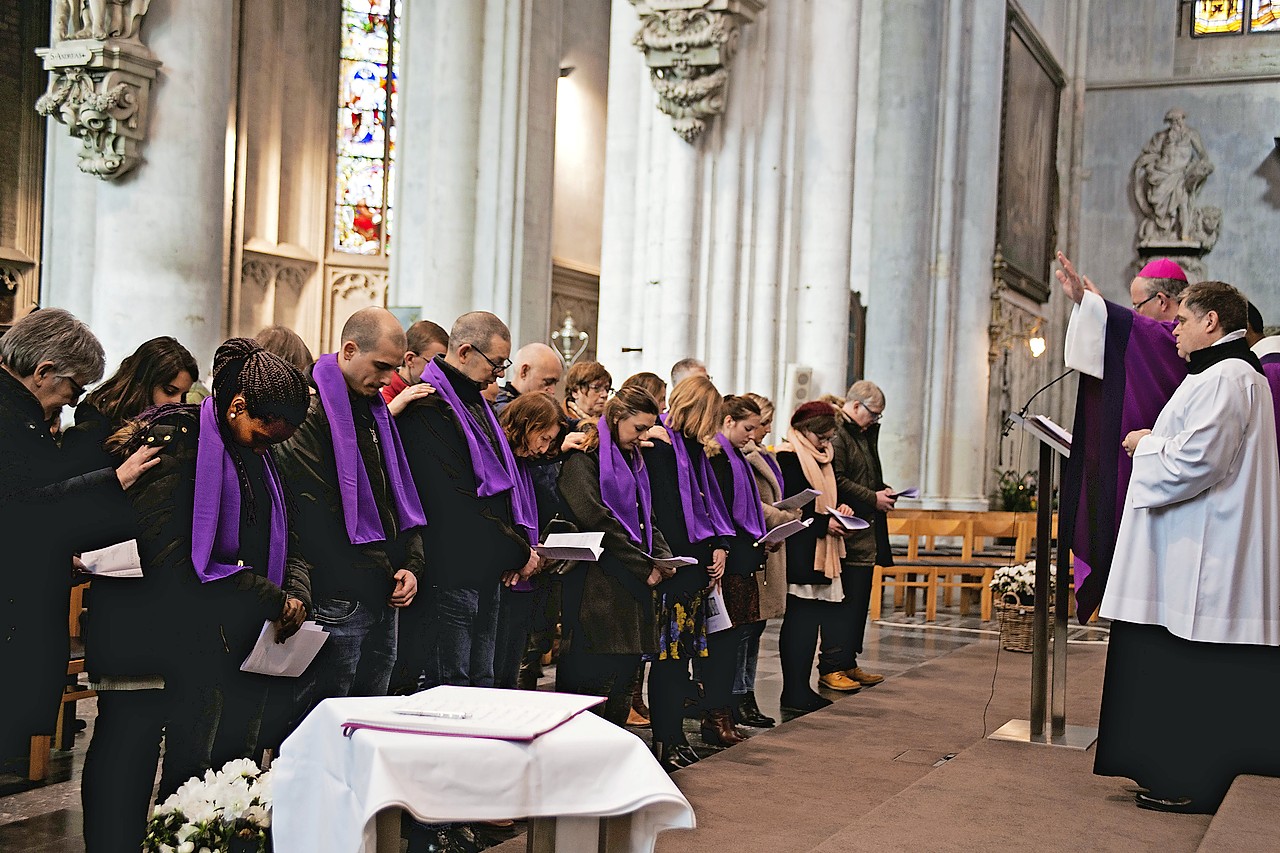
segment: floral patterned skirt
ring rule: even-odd
[[[734,626],[743,625],[760,620],[760,588],[755,574],[737,575],[726,573],[722,578],[722,591],[727,613]]]
[[[706,607],[707,590],[703,588],[692,592],[658,593],[655,597],[655,611],[658,642],[657,660],[685,660],[707,656]]]

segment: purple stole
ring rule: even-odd
[[[512,490],[515,485],[516,460],[491,407],[484,403],[485,415],[499,446],[497,453],[488,436],[471,411],[460,399],[448,376],[433,359],[423,371],[422,380],[434,386],[438,394],[449,404],[457,419],[469,451],[471,463],[477,484],[477,496],[487,497]],[[536,545],[536,510],[534,520]]]
[[[602,503],[626,531],[630,540],[648,553],[652,554],[652,500],[650,482],[641,453],[635,448],[625,456],[615,443],[605,418],[601,417],[597,422],[599,441],[598,457],[599,465],[599,480]]]
[[[539,538],[539,523],[535,487],[530,473],[523,459],[514,458],[514,486],[511,494],[513,517],[516,524],[525,534],[531,547],[537,546]],[[521,578],[510,588],[517,592],[528,592],[534,588],[531,580]]]
[[[334,354],[325,354],[316,362],[312,374],[328,419],[335,457],[339,489],[346,531],[351,545],[385,541],[386,536],[357,442],[349,392]],[[380,394],[369,399],[380,451],[401,530],[427,525],[426,518],[409,469],[397,429]]]
[[[741,451],[734,447],[722,433],[718,433],[716,437],[728,459],[733,480],[732,518],[737,528],[758,540],[766,534],[767,530],[763,514],[763,506],[754,475]]]
[[[1133,462],[1120,444],[1129,431],[1151,428],[1164,406],[1187,374],[1187,364],[1177,353],[1172,322],[1156,321],[1108,301],[1104,359],[1104,380],[1080,374],[1072,442],[1074,451],[1067,461],[1062,482],[1060,529],[1074,552],[1074,581],[1077,598],[1077,617],[1085,625],[1101,602],[1110,568]]]
[[[220,432],[214,398],[210,395],[200,403],[191,553],[196,574],[203,584],[254,568],[237,562],[241,516],[240,480],[233,460]],[[267,577],[277,587],[283,586],[286,551],[287,526],[282,486],[269,451],[262,459],[268,494],[271,500]]]
[[[677,465],[677,477],[684,521],[689,541],[695,544],[717,536],[730,537],[734,535],[735,528],[705,453],[700,445],[692,455],[684,442],[684,434],[667,425],[665,419],[663,423],[671,438]]]

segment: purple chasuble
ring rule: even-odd
[[[736,532],[705,453],[700,445],[691,454],[684,440],[683,434],[669,426],[664,417],[663,424],[671,437],[677,465],[677,478],[681,497],[682,513],[689,541],[695,544],[717,536],[731,537]]]
[[[1077,598],[1077,616],[1084,625],[1100,604],[1110,568],[1133,462],[1120,444],[1132,430],[1150,429],[1172,394],[1187,375],[1187,364],[1177,353],[1173,322],[1157,321],[1107,301],[1103,380],[1080,374],[1071,453],[1063,473],[1060,525],[1074,552],[1074,581]]]
[[[647,553],[652,553],[652,500],[650,482],[641,453],[636,448],[624,455],[615,443],[605,418],[601,417],[597,423],[599,442],[598,454],[600,487],[602,503],[627,532],[630,539]]]
[[[237,562],[241,516],[241,487],[235,464],[219,430],[217,413],[213,397],[206,397],[200,405],[192,536],[192,558],[196,574],[202,583],[218,580],[247,569],[251,571],[255,568]],[[286,554],[287,526],[281,482],[269,451],[262,459],[270,507],[267,578],[278,587],[283,585]]]
[[[754,476],[744,456],[721,432],[715,437],[723,449],[729,462],[733,480],[732,519],[738,528],[758,541],[767,531],[763,514],[763,505]]]
[[[452,409],[459,423],[468,448],[477,486],[477,496],[488,497],[511,490],[515,484],[516,459],[489,404],[484,404],[485,415],[499,446],[499,451],[495,452],[493,444],[469,408],[461,401],[449,377],[433,358],[424,369],[422,381],[431,384]],[[534,520],[536,538],[536,511]]]
[[[1276,419],[1278,434],[1280,434],[1280,353],[1272,353],[1260,357],[1259,359],[1272,393],[1274,410]],[[1278,435],[1278,443],[1280,443],[1280,435]]]
[[[346,531],[351,545],[385,541],[386,537],[365,466],[358,447],[348,387],[339,367],[336,354],[324,354],[316,363],[312,372],[322,404],[328,417],[337,470],[339,488]],[[381,456],[401,529],[406,530],[427,525],[426,518],[409,469],[398,431],[379,393],[369,400]]]
[[[537,546],[539,538],[539,524],[535,486],[524,459],[514,458],[514,485],[511,495],[513,518],[518,527],[524,531],[531,547]],[[514,592],[531,592],[534,588],[531,579],[519,579],[511,588]]]

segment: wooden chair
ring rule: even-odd
[[[29,758],[28,779],[32,781],[43,781],[48,775],[51,753],[54,742],[61,749],[71,749],[74,743],[75,703],[80,700],[90,698],[96,695],[95,691],[79,683],[79,675],[85,671],[85,653],[81,623],[81,615],[84,608],[84,595],[89,586],[88,582],[73,586],[71,590],[68,623],[71,640],[70,653],[66,671],[67,679],[61,701],[54,735],[36,735],[31,737]]]

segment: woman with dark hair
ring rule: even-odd
[[[212,394],[198,405],[170,405],[148,410],[110,439],[109,449],[162,446],[161,462],[129,493],[139,520],[138,548],[149,601],[160,606],[149,618],[131,626],[117,626],[111,648],[100,652],[100,670],[118,678],[163,675],[169,715],[160,796],[166,798],[188,779],[237,757],[254,757],[269,678],[239,671],[266,621],[274,622],[277,642],[298,630],[309,610],[309,580],[292,555],[283,485],[269,448],[291,436],[306,416],[310,391],[299,370],[245,338],[225,342],[215,354]],[[103,758],[103,768],[116,764]]]
[[[605,404],[611,391],[612,377],[600,362],[575,362],[569,369],[565,379],[564,415],[571,432],[576,431],[579,426],[597,420],[603,413]]]
[[[637,386],[648,392],[657,402],[661,413],[665,413],[667,409],[667,383],[659,376],[651,372],[641,372],[628,377],[623,383],[622,387]]]
[[[95,388],[75,409],[75,426],[64,432],[63,451],[71,454],[81,470],[87,471],[109,465],[113,468],[117,461],[104,448],[105,441],[128,421],[150,407],[184,402],[186,394],[197,379],[199,371],[196,361],[189,351],[173,337],[164,336],[148,340],[122,361],[115,374]]]
[[[581,449],[568,452],[559,479],[560,492],[571,519],[580,530],[604,532],[603,553],[599,561],[580,564],[563,577],[563,629],[560,662],[557,669],[557,690],[608,697],[602,715],[621,727],[628,715],[633,675],[642,656],[657,652],[652,588],[671,573],[656,566],[654,560],[671,556],[667,543],[654,524],[654,507],[648,473],[639,446],[658,419],[656,400],[639,388],[621,389],[605,406],[604,414],[593,424],[586,424],[587,434]]]
[[[515,484],[511,492],[514,521],[533,547],[540,542],[540,533],[554,517],[555,507],[536,491],[529,466],[531,461],[547,454],[560,433],[561,411],[550,395],[539,393],[520,395],[505,407],[499,417],[499,423],[515,457],[516,469],[513,473]],[[494,687],[512,689],[517,687],[520,665],[528,640],[534,598],[531,577],[512,571],[503,575],[495,649]]]
[[[853,515],[852,509],[838,502],[831,441],[837,429],[839,414],[830,404],[814,400],[799,407],[793,415],[786,442],[778,447],[777,460],[782,473],[784,497],[789,497],[811,488],[821,493],[803,509],[803,518],[813,519],[809,527],[785,540],[788,590],[785,614],[779,637],[780,659],[783,673],[782,708],[797,713],[808,713],[831,703],[811,688],[811,670],[820,629],[829,631],[838,623],[843,595],[841,580],[841,561],[844,556],[844,531],[837,521],[826,514],[831,506],[844,515]],[[820,663],[820,670],[828,665],[826,661]]]

